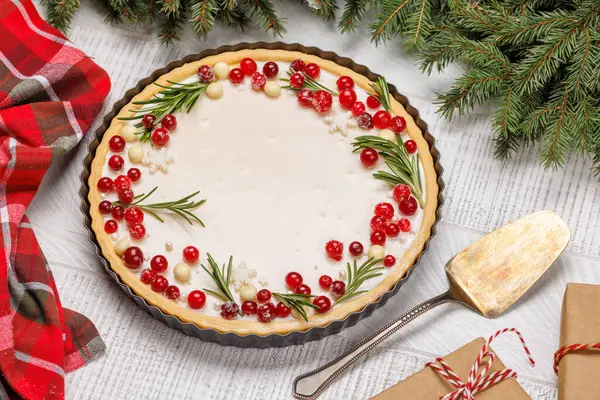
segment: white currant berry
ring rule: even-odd
[[[191,269],[189,265],[185,263],[182,262],[177,264],[174,269],[174,275],[176,279],[177,280],[182,283],[188,283],[191,277]]]
[[[223,93],[223,88],[222,84],[218,82],[214,82],[209,85],[206,90],[206,93],[209,98],[216,99],[222,97]]]
[[[265,85],[263,91],[270,97],[279,97],[281,93],[281,87],[279,83],[275,81],[268,81]]]
[[[137,140],[137,135],[135,134],[136,130],[136,126],[129,124],[125,124],[120,130],[120,134],[126,142],[132,142]]]
[[[135,143],[129,148],[128,153],[129,160],[133,163],[139,163],[143,160],[144,156],[144,150],[143,146],[139,143]]]
[[[367,254],[369,258],[378,259],[383,259],[385,256],[385,250],[383,246],[379,245],[374,245],[369,248],[369,249]]]
[[[241,300],[244,301],[252,301],[256,299],[257,290],[255,286],[251,284],[247,284],[243,286],[242,286],[239,291]]]
[[[388,129],[383,129],[378,132],[378,136],[384,139],[386,139],[394,143],[398,142],[397,141],[396,138],[396,134],[392,131]]]
[[[213,67],[215,74],[216,75],[218,79],[226,79],[228,76],[230,71],[230,67],[227,63],[223,62],[217,62]]]
[[[126,237],[122,237],[124,238],[119,239],[115,244],[114,250],[117,255],[122,256],[125,252],[131,245],[130,240]]]

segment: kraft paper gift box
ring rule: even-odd
[[[584,345],[591,345],[600,343],[600,285],[578,284],[569,283],[565,292],[562,309],[560,343],[561,348],[579,344]],[[558,365],[558,400],[600,400],[600,349],[588,349],[581,351],[570,352],[563,356]]]
[[[454,391],[454,387],[436,371],[430,367],[425,368],[372,398],[372,400],[436,400],[445,395]],[[443,358],[457,375],[466,383],[470,371],[483,346],[486,342],[483,338],[479,338]],[[477,400],[529,400],[530,398],[514,378],[510,378],[491,386],[475,395]],[[497,356],[488,374],[507,368]],[[490,346],[490,351],[494,351]]]

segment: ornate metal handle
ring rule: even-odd
[[[299,376],[293,381],[293,396],[298,399],[305,400],[315,400],[333,380],[348,368],[361,357],[401,328],[419,316],[437,306],[454,300],[449,291],[422,303],[392,321],[380,330],[369,337],[356,346],[339,357],[325,365],[317,369]]]

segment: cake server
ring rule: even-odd
[[[316,399],[333,380],[369,351],[408,323],[424,313],[442,304],[453,301],[464,305],[488,318],[493,318],[499,316],[521,298],[550,267],[565,249],[569,242],[571,234],[564,221],[554,212],[547,210],[530,214],[486,235],[453,257],[446,265],[445,269],[450,285],[450,290],[411,309],[344,354],[320,368],[297,377],[293,383],[293,394],[296,399],[311,400]]]

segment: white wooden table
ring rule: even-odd
[[[488,109],[477,110],[464,119],[448,122],[439,118],[432,103],[436,92],[447,88],[460,71],[458,67],[428,78],[419,72],[411,56],[403,52],[399,44],[376,48],[367,40],[365,30],[350,36],[339,36],[334,25],[322,22],[296,1],[277,6],[289,19],[285,41],[313,45],[345,55],[383,75],[406,95],[427,121],[441,151],[446,185],[442,219],[430,250],[411,279],[389,303],[366,320],[340,334],[302,346],[263,350],[228,348],[203,342],[168,328],[137,307],[105,273],[87,237],[79,207],[79,177],[90,134],[79,147],[52,167],[28,212],[56,279],[63,304],[87,315],[95,323],[107,345],[107,354],[82,369],[67,376],[67,397],[71,399],[190,399],[290,399],[292,378],[325,363],[397,315],[447,288],[443,267],[450,257],[484,234],[520,216],[542,209],[556,210],[568,223],[573,232],[572,244],[556,265],[520,303],[499,319],[487,320],[459,306],[445,305],[421,317],[362,360],[325,392],[323,399],[360,399],[372,396],[419,369],[434,356],[447,354],[478,336],[486,336],[503,327],[516,327],[523,332],[538,363],[535,368],[529,367],[516,340],[500,338],[495,346],[505,363],[520,372],[520,381],[535,399],[555,399],[557,382],[552,370],[552,356],[558,345],[561,304],[566,282],[600,283],[600,186],[590,174],[589,163],[573,156],[564,170],[545,172],[538,163],[534,151],[526,151],[508,164],[493,159]],[[187,32],[182,42],[168,48],[161,47],[152,32],[105,25],[101,13],[86,1],[73,23],[69,38],[109,73],[113,86],[101,115],[105,114],[122,94],[158,67],[200,50],[243,41],[274,40],[271,36],[252,28],[243,33],[217,28],[205,43]]]

